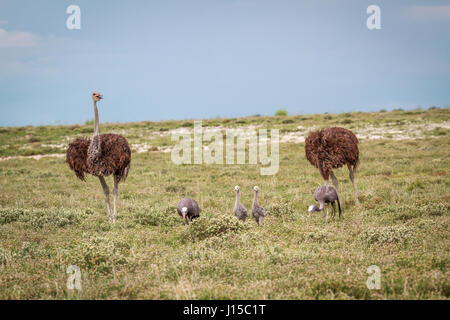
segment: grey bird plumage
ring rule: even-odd
[[[320,207],[314,204],[308,208],[309,216],[311,218],[312,213],[316,211],[323,211],[326,204],[327,207],[326,210],[326,218],[324,212],[323,214],[326,224],[328,217],[328,207],[330,203],[333,208],[333,216],[335,209],[335,202],[339,203],[338,204],[339,212],[339,217],[341,217],[341,208],[339,199],[338,194],[335,188],[329,185],[321,186],[315,189],[314,198],[319,203]]]
[[[235,186],[236,196],[236,198],[234,210],[234,215],[240,220],[245,221],[248,216],[248,214],[247,210],[242,204],[240,201],[240,195],[239,186]]]
[[[254,189],[254,198],[252,206],[252,214],[254,218],[258,225],[261,225],[263,220],[266,215],[266,211],[263,207],[258,204],[258,202],[257,198],[259,190],[258,186],[256,186],[252,189]]]
[[[189,225],[189,222],[193,219],[198,218],[200,214],[200,210],[197,202],[194,200],[190,198],[183,198],[178,202],[177,207],[177,211],[179,215],[183,217]]]

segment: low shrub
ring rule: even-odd
[[[42,257],[46,255],[46,251],[38,246],[37,244],[26,241],[24,243],[23,241],[21,248],[15,252],[14,256],[16,257],[23,258],[28,257],[33,258]]]
[[[201,217],[192,221],[189,226],[187,230],[188,235],[193,239],[202,240],[211,237],[217,236],[221,236],[230,232],[237,233],[248,229],[248,225],[240,221],[235,217],[231,215],[219,215],[221,216],[209,217]]]
[[[360,235],[360,240],[368,246],[375,244],[404,243],[412,239],[413,233],[411,229],[403,226],[390,226],[386,227],[372,228],[365,231]]]
[[[276,217],[293,217],[295,213],[295,209],[293,205],[287,202],[277,202],[267,207],[267,213]]]
[[[24,209],[8,208],[3,208],[5,209],[0,209],[0,225],[2,225],[17,221],[22,217],[24,213]]]
[[[116,240],[111,240],[105,237],[95,236],[84,240],[80,243],[67,249],[62,249],[60,253],[63,261],[67,265],[76,265],[82,269],[87,269],[96,272],[103,273],[107,273],[128,263],[129,247],[127,243]]]
[[[61,209],[57,208],[47,209],[36,209],[6,208],[4,209],[0,209],[0,225],[6,224],[18,221],[30,224],[33,228],[41,228],[49,226],[52,227],[62,227],[79,223],[83,215],[82,213],[68,209]]]
[[[40,229],[46,227],[55,227],[60,228],[64,227],[68,225],[73,225],[78,224],[81,220],[83,214],[72,210],[66,209],[59,209],[55,209],[35,210],[31,210],[27,212],[21,217],[20,221],[28,223],[36,229]]]
[[[177,215],[176,208],[172,206],[168,206],[166,207],[152,207],[148,209],[140,209],[139,211],[135,212],[133,216],[136,223],[146,226],[148,225],[153,226],[170,226],[179,225],[183,220]]]

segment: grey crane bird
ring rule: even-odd
[[[263,220],[266,215],[266,211],[263,207],[258,204],[258,202],[257,198],[259,190],[258,186],[256,186],[253,188],[254,192],[254,197],[252,207],[252,214],[254,218],[258,225],[261,225]]]
[[[308,208],[309,215],[309,219],[314,211],[323,211],[325,205],[327,206],[326,211],[326,218],[324,212],[323,214],[325,221],[326,225],[328,218],[328,207],[331,202],[333,210],[333,217],[335,210],[335,200],[338,204],[339,212],[339,218],[341,215],[341,208],[339,199],[338,194],[335,188],[326,184],[325,186],[321,186],[316,189],[314,195],[315,200],[319,202],[320,207],[314,204]]]
[[[199,217],[200,211],[199,207],[196,201],[190,198],[183,198],[178,202],[177,207],[177,211],[179,215],[183,217],[187,224],[194,219]]]
[[[248,216],[248,214],[247,210],[242,204],[240,201],[240,195],[239,186],[235,186],[236,196],[236,198],[234,210],[234,215],[240,220],[245,221]]]

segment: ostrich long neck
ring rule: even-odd
[[[255,191],[254,193],[253,206],[257,205],[257,196],[258,192]]]
[[[240,194],[238,190],[236,193],[236,199],[235,206],[239,206],[238,205],[240,202]]]
[[[96,103],[96,101],[93,101],[94,113],[95,117],[94,124],[94,137],[99,135],[99,120],[98,111]]]
[[[94,133],[92,141],[92,154],[98,155],[101,154],[101,144],[99,134],[99,118],[97,106],[97,103],[94,99],[93,103],[95,120],[94,118]]]

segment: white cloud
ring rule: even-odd
[[[23,47],[31,47],[36,45],[38,38],[34,35],[30,33],[26,32],[18,31],[7,31],[4,29],[0,29],[0,48]]]
[[[450,5],[445,5],[443,6],[412,6],[408,8],[408,13],[410,17],[418,20],[431,21],[441,21],[445,20],[450,21]]]

